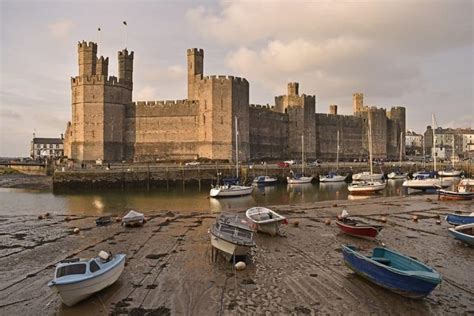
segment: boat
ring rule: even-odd
[[[347,175],[345,176],[340,175],[336,172],[330,172],[326,175],[323,175],[319,176],[319,181],[322,182],[342,182],[346,180]],[[337,145],[336,164],[336,171],[338,170],[339,162],[339,151],[340,147],[339,142],[339,130],[337,130]]]
[[[352,236],[370,239],[374,239],[379,233],[382,230],[383,226],[377,225],[373,225],[362,222],[362,221],[349,218],[347,213],[343,211],[343,215],[339,217],[336,221],[337,226],[339,227],[341,231],[347,234]],[[347,214],[347,216],[344,216],[344,213]]]
[[[342,250],[345,264],[357,274],[382,287],[406,297],[418,299],[425,297],[431,293],[441,282],[441,277],[437,271],[414,258],[402,254],[390,249],[378,247],[374,248],[371,256],[362,255],[354,246],[346,246],[342,245]]]
[[[387,175],[388,179],[392,179],[394,180],[399,179],[403,179],[407,178],[408,174],[401,171],[402,163],[403,149],[402,140],[404,139],[403,134],[403,130],[400,134],[400,140],[399,145],[400,149],[399,162],[399,166],[396,170],[392,172]]]
[[[218,184],[216,186],[212,186],[210,190],[210,197],[216,198],[233,197],[243,196],[252,194],[253,190],[253,186],[246,186],[238,184],[239,174],[239,161],[238,138],[239,133],[238,130],[238,119],[235,115],[235,149],[236,171],[236,177],[231,179],[233,180],[225,181],[224,184]],[[217,183],[219,183],[219,175]]]
[[[210,229],[211,245],[215,248],[231,256],[246,256],[250,249],[256,245],[254,241],[254,232],[246,220],[239,218],[239,216],[235,214],[230,214],[222,213],[216,220],[215,224]]]
[[[79,302],[109,286],[116,282],[124,270],[126,254],[119,254],[113,255],[102,250],[98,257],[87,260],[78,258],[61,261],[56,266],[55,272],[53,280],[48,283],[48,287],[56,289],[63,303],[68,306],[72,306]]]
[[[357,181],[352,183],[347,187],[351,195],[355,195],[362,194],[362,195],[371,194],[378,192],[385,189],[387,183],[379,181],[374,181],[373,167],[372,162],[372,127],[371,123],[370,112],[369,113],[368,121],[369,127],[368,133],[369,153],[369,158],[370,172],[368,176],[369,180]],[[383,173],[381,176],[383,177]]]
[[[470,182],[474,182],[470,179],[465,179],[461,180],[459,184],[458,183],[457,191],[445,190],[446,189],[441,189],[437,190],[439,199],[444,200],[470,200],[474,199],[474,186],[470,184]]]
[[[343,182],[346,180],[347,176],[340,175],[334,172],[330,172],[326,175],[322,176],[319,177],[319,181],[322,182]]]
[[[461,192],[474,192],[474,179],[471,179],[467,178],[461,180],[458,185],[458,191]]]
[[[435,189],[443,189],[449,187],[454,183],[450,180],[444,180],[441,178],[435,178],[436,173],[436,161],[437,161],[435,152],[436,144],[435,129],[436,129],[434,124],[435,120],[434,115],[432,115],[432,121],[433,129],[432,127],[433,135],[433,172],[428,175],[425,174],[421,175],[422,174],[415,175],[414,174],[415,178],[411,180],[405,180],[402,185],[404,187],[420,190]]]
[[[280,227],[282,223],[288,223],[287,219],[279,214],[270,209],[263,207],[252,207],[246,211],[246,217],[254,224],[257,231],[267,233],[273,236],[278,235]]]
[[[144,224],[145,220],[144,215],[141,213],[131,210],[122,218],[122,225],[125,226],[141,226]]]
[[[450,234],[455,238],[464,242],[470,245],[474,246],[474,223],[470,223],[472,224],[467,224],[454,227],[455,228],[450,228],[448,229]]]
[[[436,175],[436,173],[429,171],[424,170],[420,170],[412,174],[412,177],[413,179],[418,178],[426,178],[435,177]]]
[[[450,214],[448,214],[445,219],[448,223],[452,225],[457,225],[474,224],[474,212],[468,215]]]
[[[352,180],[355,181],[363,181],[382,180],[384,176],[384,175],[380,173],[373,173],[366,171],[358,173],[352,175]]]
[[[275,184],[278,180],[279,179],[275,178],[265,175],[266,176],[260,175],[262,176],[258,176],[253,180],[253,184],[258,185],[264,185]]]
[[[304,176],[304,167],[305,163],[304,154],[304,134],[302,134],[301,137],[302,143],[301,141],[302,147],[302,160],[301,165],[302,171],[301,169],[301,174],[295,174],[291,169],[290,172],[290,176],[287,177],[287,183],[290,184],[300,184],[311,183],[314,177],[310,176]]]
[[[455,164],[454,166],[455,156],[455,145],[454,138],[453,136],[452,147],[451,166],[451,167],[444,170],[438,172],[438,175],[441,177],[460,177],[462,172],[461,170],[455,170]]]

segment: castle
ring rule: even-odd
[[[372,124],[373,150],[374,157],[385,158],[398,157],[401,144],[404,153],[405,117],[405,107],[395,107],[388,110],[364,106],[362,93],[353,94],[353,115],[337,115],[337,105],[330,105],[328,114],[316,113],[316,96],[299,93],[299,84],[295,82],[289,83],[287,95],[276,96],[274,106],[249,104],[249,82],[244,78],[229,76],[204,76],[204,51],[196,48],[187,50],[187,100],[132,102],[134,53],[124,49],[118,53],[118,77],[108,75],[108,58],[97,57],[97,44],[83,41],[78,44],[79,75],[71,79],[72,99],[72,120],[67,125],[64,144],[65,156],[78,161],[88,161],[100,159],[106,161],[139,161],[207,159],[225,161],[235,161],[235,124],[238,124],[239,161],[265,159],[283,159],[300,157],[302,148],[301,135],[304,135],[305,158],[310,159],[335,159],[337,150],[336,133],[340,134],[340,159],[360,159],[368,156],[368,122],[369,116]]]

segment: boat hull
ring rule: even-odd
[[[349,235],[356,237],[364,238],[369,239],[374,239],[378,234],[380,229],[378,229],[374,227],[368,226],[360,227],[349,225],[347,225],[340,221],[336,221],[337,226],[339,227],[341,231]]]
[[[300,184],[311,183],[313,179],[313,177],[301,177],[297,179],[293,178],[287,177],[287,183],[290,184]]]
[[[474,246],[474,235],[466,233],[469,229],[472,234],[474,231],[474,224],[467,224],[465,225],[461,225],[454,228],[449,228],[449,233],[455,238],[463,242],[472,246]]]
[[[443,181],[440,179],[416,179],[412,180],[405,180],[401,186],[413,189],[422,190],[433,189],[446,188],[452,185],[452,181]]]
[[[234,197],[249,195],[253,192],[253,187],[249,186],[250,187],[244,186],[232,186],[234,187],[226,188],[212,188],[210,191],[210,196],[215,198]]]
[[[347,247],[343,246],[343,255],[345,263],[349,268],[359,275],[376,284],[384,288],[406,297],[418,299],[425,297],[431,293],[441,281],[440,277],[437,281],[429,281],[422,278],[418,278],[395,271],[382,264],[375,263],[368,259],[364,256],[354,251]]]
[[[405,179],[408,175],[407,173],[399,174],[392,172],[387,175],[388,179]]]
[[[243,256],[247,255],[250,250],[251,247],[247,246],[239,245],[229,242],[223,239],[218,237],[211,233],[211,245],[215,248],[231,256]]]
[[[379,180],[383,179],[383,174],[373,174],[362,172],[364,173],[358,173],[353,175],[352,178],[355,181],[368,181]]]
[[[461,215],[453,214],[449,214],[446,216],[446,220],[449,224],[454,225],[459,225],[474,224],[474,216]]]
[[[319,181],[322,182],[344,182],[347,176],[336,175],[331,177],[321,176],[319,177]]]
[[[51,286],[57,291],[63,303],[68,306],[72,306],[92,295],[95,293],[100,291],[116,282],[124,270],[125,262],[125,256],[119,264],[110,270],[98,276],[74,283],[66,284],[55,284]]]
[[[269,234],[272,236],[275,236],[279,234],[282,222],[286,221],[286,218],[271,210],[267,208],[261,207],[254,207],[246,210],[246,217],[250,220],[257,231]]]
[[[460,192],[445,190],[438,190],[438,194],[440,199],[443,200],[470,200],[474,199],[474,192]]]
[[[255,185],[262,186],[267,185],[271,185],[277,183],[278,179],[270,177],[263,177],[265,178],[258,177],[260,178],[256,178],[252,183]]]
[[[461,175],[462,171],[457,171],[457,170],[455,171],[439,171],[438,174],[439,176],[444,177],[459,177]]]
[[[374,194],[385,189],[386,185],[386,183],[379,183],[381,184],[367,185],[349,185],[348,189],[349,191],[352,195],[359,195]]]

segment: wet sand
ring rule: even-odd
[[[437,225],[438,216],[454,211],[473,212],[474,208],[471,202],[438,202],[435,196],[418,195],[402,198],[379,198],[355,201],[322,202],[295,206],[277,206],[271,208],[290,218],[290,225],[282,227],[283,236],[275,237],[257,234],[256,243],[245,271],[234,272],[232,265],[221,256],[212,263],[208,230],[217,214],[197,212],[159,212],[146,214],[149,219],[143,228],[125,228],[116,223],[103,227],[96,227],[93,216],[76,215],[68,222],[65,214],[52,214],[48,219],[38,220],[37,215],[26,216],[0,215],[0,315],[45,315],[49,314],[70,315],[163,315],[170,314],[203,315],[226,314],[419,314],[474,314],[474,249],[449,237],[447,231],[448,224],[442,218],[441,225]],[[357,276],[343,264],[340,244],[352,244],[367,250],[382,242],[392,248],[417,258],[438,270],[444,279],[442,283],[424,300],[411,300],[380,288]],[[66,258],[95,256],[101,250],[127,254],[125,271],[115,284],[73,307],[64,306],[57,295],[45,285],[52,278],[55,263]],[[333,220],[329,227],[323,222],[328,218],[334,218],[344,207],[351,215],[380,225],[382,216],[387,216],[387,222],[377,241],[367,241],[340,234]],[[82,229],[78,235],[72,232],[74,226]],[[418,222],[411,221],[412,215],[418,215]],[[243,215],[244,209],[234,209]],[[292,224],[299,220],[297,227]]]
[[[44,190],[52,190],[52,176],[33,175],[29,175],[18,173],[14,174],[0,174],[0,188],[16,188],[21,189]]]

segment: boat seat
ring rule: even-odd
[[[383,257],[371,257],[371,259],[375,261],[383,264],[388,265],[391,263],[391,260]]]

